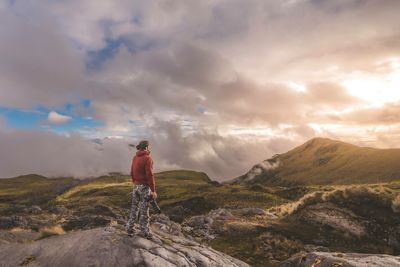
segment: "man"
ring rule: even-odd
[[[140,212],[139,225],[140,223],[140,236],[150,239],[152,238],[152,234],[149,228],[149,203],[152,198],[156,200],[157,196],[155,188],[155,181],[152,169],[153,167],[153,161],[150,156],[149,143],[147,140],[142,140],[136,147],[137,151],[135,156],[133,158],[131,168],[131,173],[132,181],[135,185],[132,195],[132,203],[130,217],[127,226],[127,232],[129,236],[133,236],[135,234],[134,225],[138,216]]]

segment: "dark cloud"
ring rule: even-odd
[[[330,13],[338,13],[347,11],[351,11],[354,9],[362,7],[362,5],[364,5],[369,1],[367,0],[338,0],[334,1],[326,0],[311,0],[310,2],[316,7]]]
[[[274,125],[282,123],[297,123],[307,121],[309,113],[322,107],[341,108],[350,105],[360,103],[360,100],[352,96],[340,85],[326,82],[310,83],[306,92],[298,92],[283,84],[273,83],[261,85],[239,73],[233,68],[232,63],[218,54],[192,44],[186,44],[161,52],[149,52],[139,55],[130,53],[123,48],[115,59],[106,64],[104,71],[99,74],[107,83],[107,93],[99,94],[107,97],[102,104],[94,104],[99,114],[104,114],[106,120],[118,109],[118,105],[126,108],[127,114],[139,117],[141,113],[154,116],[161,110],[166,110],[193,117],[197,120],[206,121],[217,124],[221,121],[233,123],[240,125],[253,125],[259,123]],[[198,106],[204,107],[212,115],[208,116],[198,112]],[[106,105],[115,101],[114,112]],[[120,78],[115,80],[116,75]]]
[[[346,113],[341,116],[341,120],[344,122],[351,123],[371,125],[388,125],[400,123],[400,102],[395,103],[388,103],[381,107],[372,107],[359,109],[351,112]]]
[[[14,12],[0,8],[0,105],[14,107],[30,107],[40,105],[60,105],[72,99],[78,99],[84,86],[83,65],[79,54],[68,39],[63,34],[50,16],[32,7],[30,14]]]

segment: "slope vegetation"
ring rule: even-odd
[[[205,173],[186,170],[176,170],[156,173],[157,189],[159,197],[158,203],[164,212],[170,216],[173,220],[180,222],[186,217],[204,213],[219,207],[254,207],[267,208],[285,202],[283,199],[267,192],[257,192],[239,185],[221,185],[217,182],[211,181]],[[54,204],[59,205],[64,205],[71,210],[77,210],[86,207],[92,207],[98,204],[109,206],[122,215],[125,215],[129,210],[131,198],[132,184],[131,180],[129,176],[105,176],[88,181],[84,181],[67,191],[57,197]]]
[[[233,181],[235,183],[250,184],[255,183],[271,185],[305,185],[352,184],[366,184],[388,182],[400,179],[400,149],[380,149],[365,147],[361,147],[339,141],[323,138],[315,138],[298,147],[283,154],[278,155],[254,166],[249,172]]]
[[[4,179],[0,179],[0,213],[1,213],[10,209],[13,211],[20,206],[25,205],[44,205],[59,195],[76,185],[79,181],[72,178],[59,178],[51,179],[35,174],[31,174],[12,178]]]

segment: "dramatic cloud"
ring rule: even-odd
[[[388,103],[381,107],[372,107],[360,109],[350,112],[345,113],[341,116],[341,120],[346,122],[352,123],[372,125],[388,125],[400,123],[400,102],[395,103]]]
[[[16,11],[0,8],[0,88],[0,105],[11,107],[32,107],[38,105],[59,105],[80,96],[80,90],[84,89],[83,78],[84,66],[78,51],[73,47],[71,42],[59,29],[50,15],[33,6],[28,10]]]
[[[118,139],[103,139],[100,144],[96,142],[90,142],[78,135],[64,136],[50,132],[14,131],[0,132],[0,151],[7,151],[7,156],[0,162],[1,178],[10,177],[17,174],[36,173],[55,177],[60,176],[73,176],[82,178],[101,175],[114,171],[129,173],[131,158],[135,151],[129,149],[128,140]],[[265,140],[260,144],[259,140],[244,139],[239,137],[222,137],[216,133],[198,132],[189,136],[182,136],[179,123],[160,122],[148,129],[151,134],[147,136],[150,141],[156,171],[185,168],[205,172],[215,179],[220,180],[229,179],[247,171],[250,167],[249,162],[258,162],[276,153],[285,151],[298,143],[282,138],[276,138],[272,140]],[[135,143],[139,140],[131,140]]]
[[[297,143],[285,138],[280,138],[264,139],[261,143],[259,138],[245,138],[238,136],[221,136],[218,132],[212,131],[198,131],[187,136],[183,136],[180,124],[172,122],[162,122],[160,121],[149,129],[150,134],[149,138],[151,145],[151,150],[155,152],[155,159],[160,169],[171,169],[183,167],[200,171],[204,171],[216,180],[226,180],[248,171],[251,166],[247,162],[258,162],[277,153],[285,152]]]
[[[28,1],[0,1],[0,114],[6,118],[0,124],[2,130],[1,157],[0,176],[10,176],[32,171],[50,175],[73,175],[86,176],[126,169],[133,151],[126,151],[126,143],[150,139],[157,169],[185,168],[205,171],[214,178],[222,180],[240,175],[256,163],[276,153],[280,153],[317,135],[340,139],[363,145],[389,147],[400,146],[399,122],[400,80],[400,0],[257,0],[253,1],[237,0],[189,0],[77,1]],[[50,125],[43,125],[44,117],[35,118],[33,122],[15,112],[19,109],[37,109],[44,113]],[[41,156],[31,162],[23,155],[30,155],[31,148]],[[103,140],[102,145],[94,144],[92,139]],[[57,159],[57,150],[67,151]],[[70,156],[75,158],[63,166]],[[11,145],[16,147],[9,156]]]
[[[99,145],[81,138],[80,136],[74,135],[67,137],[48,132],[40,132],[12,131],[10,132],[0,132],[0,147],[1,151],[7,151],[0,162],[1,177],[11,177],[17,174],[38,173],[50,176],[70,176],[83,177],[96,176],[107,173],[111,171],[124,171],[128,174],[130,155],[126,143],[119,140],[110,139],[104,140],[103,145]]]
[[[48,119],[47,121],[52,124],[64,124],[70,122],[72,118],[71,117],[60,114],[54,111],[50,111],[48,115]]]

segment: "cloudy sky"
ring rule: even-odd
[[[366,146],[381,147],[400,147],[400,0],[129,0],[112,1],[78,0],[60,1],[0,0],[0,177],[9,177],[29,173],[37,173],[49,176],[66,176],[87,177],[114,171],[128,172],[133,151],[126,145],[144,139],[150,140],[156,171],[182,168],[204,171],[215,180],[223,180],[243,174],[254,164],[277,153],[281,153],[316,136],[328,137]]]

